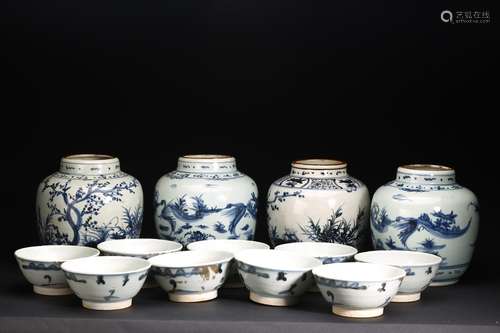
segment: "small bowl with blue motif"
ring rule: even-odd
[[[82,301],[83,307],[94,310],[114,310],[126,308],[132,306],[132,299],[141,289],[144,283],[151,265],[147,260],[141,258],[122,256],[99,256],[101,257],[85,258],[68,261],[62,264],[61,268],[64,272],[68,284],[73,291]]]
[[[22,248],[17,250],[14,254],[23,275],[33,286],[33,291],[38,294],[52,296],[73,294],[66,281],[64,273],[61,269],[61,264],[69,260],[88,257],[94,257],[99,255],[99,250],[90,247],[66,245],[42,245]]]
[[[417,301],[421,298],[421,294],[430,284],[437,272],[442,259],[438,256],[432,254],[414,251],[394,250],[377,250],[360,253],[355,256],[355,260],[360,262],[389,265],[398,267],[405,270],[406,275],[399,289],[398,294],[390,301],[395,302],[412,302]]]
[[[340,316],[358,318],[362,318],[377,317],[382,315],[385,307],[397,293],[402,281],[406,274],[404,270],[396,267],[385,265],[354,262],[349,262],[345,263],[336,263],[324,265],[314,268],[312,272],[319,288],[325,300],[332,305],[332,312]]]
[[[208,250],[204,251],[200,250],[194,250],[192,251],[186,251],[170,253],[157,256],[148,259],[152,266],[151,273],[159,284],[168,294],[169,299],[174,302],[199,302],[211,300],[217,298],[218,294],[218,290],[223,284],[227,278],[230,262],[233,258],[233,254],[229,252]]]
[[[234,255],[244,250],[253,249],[270,249],[270,246],[261,242],[250,240],[224,239],[218,239],[214,240],[206,240],[194,242],[187,245],[187,250],[207,250],[224,251],[232,253]],[[242,283],[237,271],[236,264],[232,261],[230,265],[228,276],[223,287],[228,288],[241,288],[245,286]]]
[[[247,250],[240,252],[235,255],[238,271],[243,280],[246,287],[250,292],[249,296],[250,300],[260,304],[275,306],[286,306],[293,305],[299,302],[301,296],[314,282],[311,272],[313,268],[321,265],[321,261],[311,256],[301,255],[292,252],[271,250]]]
[[[97,245],[97,247],[103,255],[120,256],[128,256],[146,259],[159,255],[173,252],[182,251],[183,245],[177,242],[168,240],[158,239],[138,238],[136,239],[122,239],[105,241]],[[152,277],[148,276],[143,286],[145,288],[157,287],[158,285]]]

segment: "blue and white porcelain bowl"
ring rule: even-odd
[[[226,251],[232,253],[234,255],[244,250],[251,249],[270,249],[270,246],[264,243],[256,241],[231,239],[229,240],[220,239],[216,240],[207,240],[199,241],[188,244],[187,249],[190,250],[200,250],[207,251],[205,250]],[[228,276],[223,286],[227,288],[240,288],[244,286],[239,277],[236,264],[232,261],[230,264]]]
[[[333,313],[341,316],[359,318],[377,317],[383,314],[384,308],[397,293],[400,285],[407,272],[402,269],[392,266],[364,263],[336,263],[319,266],[313,269],[313,274],[317,284],[325,300],[331,304]]]
[[[275,250],[284,251],[288,251],[300,254],[314,257],[319,260],[324,264],[336,263],[340,262],[351,261],[358,250],[351,246],[342,244],[325,242],[296,242],[294,243],[287,243],[276,246]]]
[[[146,259],[122,256],[101,256],[99,257],[78,259],[63,263],[61,267],[65,274],[67,282],[76,295],[82,300],[83,307],[95,310],[113,310],[126,308],[132,306],[132,299],[140,290],[144,283],[151,265]]]
[[[47,295],[65,295],[73,293],[67,283],[60,265],[66,261],[81,258],[98,256],[100,251],[94,248],[81,246],[59,245],[44,245],[42,246],[35,246],[18,249],[14,254],[21,270],[24,276],[33,286],[33,291],[38,294]]]
[[[325,242],[297,242],[293,243],[288,243],[279,245],[275,247],[275,250],[284,251],[288,251],[300,254],[314,257],[322,262],[322,264],[338,263],[339,262],[352,261],[355,255],[358,251],[357,249],[351,246],[342,244]],[[308,291],[313,292],[319,292],[319,290],[315,284],[313,284]]]
[[[237,263],[238,271],[250,293],[249,297],[254,302],[267,305],[278,306],[286,306],[296,304],[301,296],[314,282],[311,271],[315,267],[321,265],[320,261],[312,257],[285,251],[267,250],[260,250],[247,250],[237,253],[235,257]]]
[[[217,298],[218,290],[223,284],[227,278],[229,265],[233,257],[232,253],[221,251],[210,251],[185,251],[166,254],[150,258],[149,261],[152,265],[151,271],[157,282],[168,293],[170,301],[179,302],[196,302],[205,301]]]
[[[421,292],[427,288],[436,274],[442,259],[438,256],[426,253],[410,251],[388,250],[389,251],[380,250],[360,253],[355,256],[355,260],[361,262],[388,265],[395,266],[404,269],[406,273],[398,293],[392,300],[392,302],[409,302],[418,301],[421,296]]]
[[[180,243],[173,241],[158,239],[153,239],[140,238],[136,239],[126,239],[112,240],[100,243],[97,247],[104,255],[112,255],[138,257],[144,259],[148,259],[154,256],[174,252],[181,251],[183,247]],[[144,283],[143,288],[157,287],[157,284],[150,274]]]

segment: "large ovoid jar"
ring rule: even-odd
[[[326,159],[307,159],[293,162],[290,174],[274,182],[269,189],[267,203],[268,224],[270,239],[274,246],[284,243],[303,241],[311,241],[340,243],[363,248],[368,237],[369,194],[367,188],[363,183],[347,174],[347,164],[341,161]]]
[[[455,178],[455,171],[449,167],[437,165],[415,164],[398,167],[396,179],[379,188],[373,196],[371,211],[371,227],[374,246],[378,249],[412,250],[430,253],[440,256],[443,260],[430,286],[449,285],[457,282],[469,265],[473,252],[478,231],[479,221],[479,208],[477,198],[471,191],[456,183]]]
[[[237,170],[234,157],[223,155],[187,155],[179,158],[177,169],[161,177],[156,185],[154,201],[155,211],[155,221],[158,234],[163,239],[174,240],[186,245],[195,241],[211,239],[242,239],[249,240],[253,239],[256,225],[257,203],[258,190],[254,180]]]
[[[36,203],[38,228],[42,244],[64,244],[94,246],[103,241],[112,239],[135,238],[139,237],[141,229],[143,214],[143,194],[141,185],[137,179],[121,171],[118,158],[106,155],[82,154],[68,156],[61,159],[59,171],[45,178],[38,187]]]

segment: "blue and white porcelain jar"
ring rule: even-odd
[[[396,250],[411,250],[425,252],[437,255],[442,258],[442,262],[431,286],[449,285],[457,282],[469,265],[473,252],[478,231],[479,221],[479,209],[477,197],[469,190],[456,183],[454,170],[448,167],[436,165],[413,164],[404,166],[398,168],[396,179],[381,187],[377,190],[373,197],[371,209],[371,228],[374,245],[377,249]]]
[[[312,241],[338,243],[350,245],[358,248],[363,247],[368,235],[369,194],[367,188],[363,183],[347,174],[347,164],[341,161],[325,159],[308,159],[293,162],[290,174],[276,181],[271,185],[268,193],[267,208],[269,233],[271,241],[275,246],[284,243],[303,241]]]
[[[161,177],[156,185],[154,202],[155,210],[155,221],[158,234],[163,239],[174,240],[186,245],[195,241],[211,239],[242,239],[249,240],[253,239],[256,225],[257,203],[258,190],[254,180],[237,170],[234,157],[222,155],[186,155],[178,159],[177,169]]]
[[[143,214],[143,194],[141,185],[137,179],[121,171],[118,158],[106,155],[81,154],[69,156],[62,158],[59,171],[44,179],[38,187],[36,203],[39,232],[42,244],[62,244],[95,246],[99,243],[111,239],[138,238],[140,234]]]

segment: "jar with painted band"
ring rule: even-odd
[[[38,188],[36,201],[37,223],[42,244],[62,244],[95,246],[101,242],[112,239],[138,238],[140,234],[143,215],[143,194],[141,185],[138,180],[122,171],[118,158],[106,155],[81,154],[68,156],[61,159],[59,170],[42,181]]]
[[[347,163],[341,161],[329,159],[307,159],[293,162],[290,174],[275,181],[269,188],[267,202],[268,223],[270,239],[274,246],[284,243],[303,241],[331,242],[350,245],[362,249],[368,239],[368,219],[370,199],[367,187],[360,181],[347,174]]]
[[[479,207],[477,198],[471,191],[457,183],[455,179],[455,171],[447,166],[420,164],[400,166],[397,171],[396,179],[379,188],[373,196],[371,208],[371,229],[374,246],[378,249],[395,250],[411,250],[431,253],[439,256],[443,259],[438,271],[430,286],[448,285],[456,283],[468,267],[472,256],[477,236],[479,223]]]
[[[156,184],[154,202],[156,228],[159,236],[164,239],[174,240],[186,245],[195,241],[211,239],[239,239],[252,240],[255,234],[258,190],[254,181],[248,176],[237,170],[235,158],[231,156],[221,155],[185,155],[178,159],[177,169],[161,177]]]

